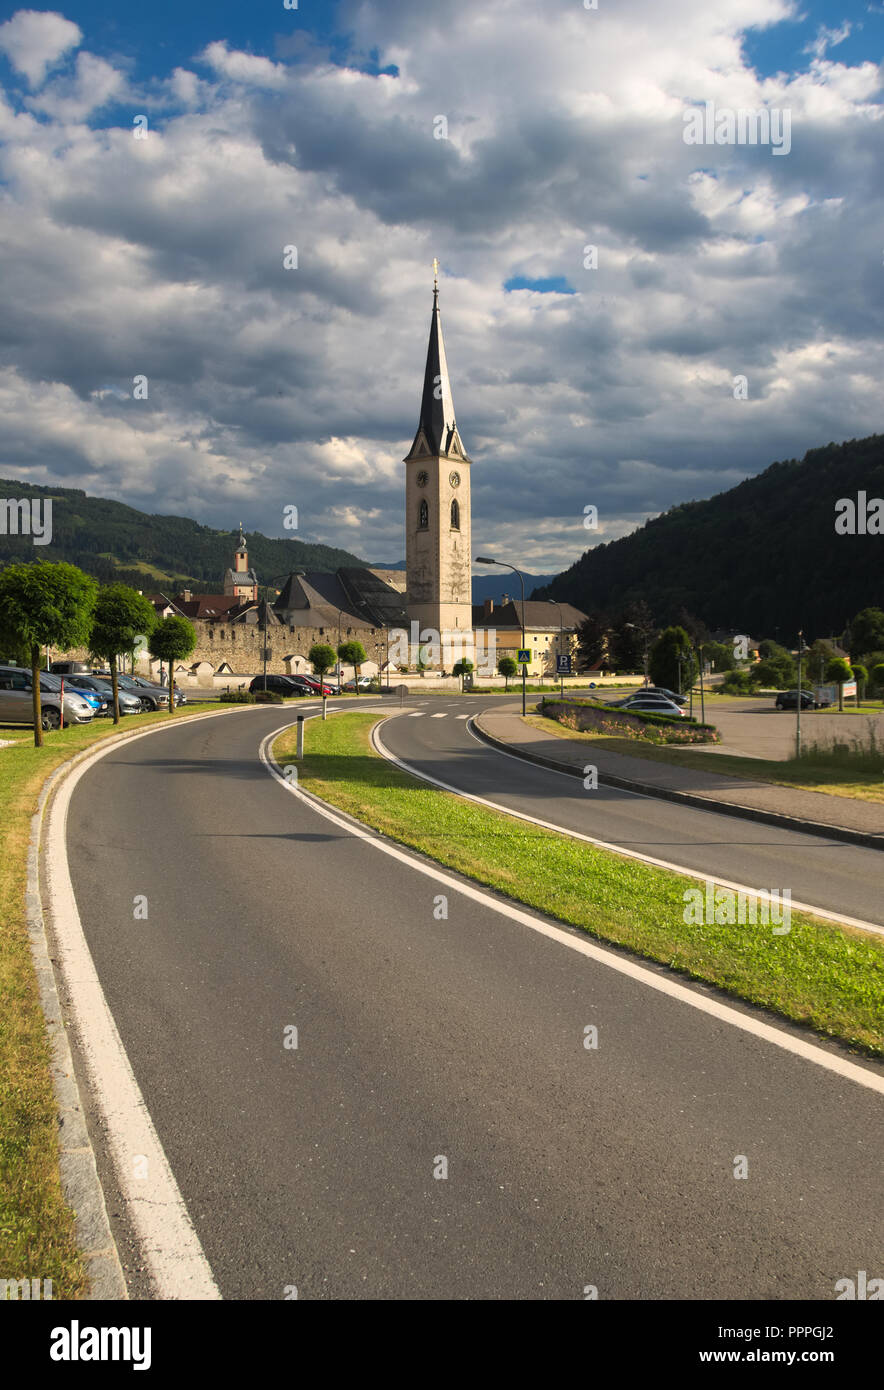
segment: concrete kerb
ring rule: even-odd
[[[884,851],[884,835],[878,835],[813,821],[691,793],[640,782],[600,771],[597,778],[600,784],[651,797],[780,827],[828,839],[832,839]],[[481,740],[497,750],[553,771],[583,779],[583,770],[569,763],[527,750],[519,745],[497,738],[481,726],[482,713],[470,721],[470,725]]]
[[[94,743],[55,769],[44,782],[30,826],[25,907],[29,941],[51,1052],[50,1069],[58,1112],[60,1175],[64,1200],[75,1214],[75,1234],[89,1274],[88,1300],[128,1300],[128,1289],[108,1218],[104,1194],[98,1174],[94,1149],[85,1122],[83,1103],[75,1072],[59,995],[59,981],[51,954],[40,876],[42,834],[49,802],[70,772],[96,750]],[[264,704],[175,716],[169,725],[159,722],[149,728],[125,730],[97,745],[108,748],[135,736],[175,726],[180,719],[189,722],[237,712],[268,708]]]

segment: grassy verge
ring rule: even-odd
[[[380,758],[370,747],[369,732],[378,715],[339,715],[329,722],[311,721],[305,730],[305,757],[298,776],[302,786],[392,838],[525,905],[746,999],[873,1055],[884,1055],[884,940],[793,912],[788,935],[775,936],[769,926],[685,925],[684,891],[697,881],[602,850],[481,807],[420,782]],[[280,764],[292,760],[296,746],[293,731],[287,731],[275,741],[274,754]],[[759,884],[765,890],[781,885]]]
[[[55,1299],[83,1296],[86,1284],[82,1261],[75,1242],[72,1213],[65,1207],[59,1178],[56,1105],[49,1070],[50,1054],[31,956],[25,918],[25,897],[30,821],[47,775],[77,752],[118,732],[188,717],[162,713],[127,716],[117,730],[109,719],[45,734],[44,748],[34,749],[31,729],[0,729],[0,740],[10,740],[9,746],[0,747],[0,913],[0,1145],[0,1278],[52,1278]],[[219,707],[212,705],[187,705],[188,714]]]
[[[777,785],[884,804],[884,759],[880,768],[845,768],[844,763],[793,759],[784,760],[758,759],[715,752],[712,756],[683,746],[660,746],[634,740],[568,730],[555,720],[536,715],[526,715],[526,722],[547,734],[568,740],[586,742],[618,754],[666,763],[696,771],[717,773]]]

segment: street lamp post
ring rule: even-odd
[[[802,685],[802,659],[804,648],[803,630],[799,630],[798,639],[797,659],[798,687],[796,705],[796,757],[800,758],[802,754],[801,727]]]
[[[562,605],[554,600],[548,600],[549,603],[557,607],[559,612],[560,630],[559,655],[563,655],[563,642],[564,638],[563,621],[563,612]],[[564,668],[560,673],[560,687],[561,697],[564,701]]]
[[[525,604],[524,579],[521,571],[511,564],[488,557],[476,557],[476,562],[487,565],[498,565],[509,569],[519,577],[521,589],[521,626],[522,650],[525,650]],[[526,712],[526,663],[522,662],[522,713],[524,718]]]
[[[648,686],[649,647],[649,639],[646,634],[642,637],[643,647],[643,658],[642,656],[645,685]],[[634,629],[637,633],[641,631],[636,624],[631,622],[627,622],[623,624],[625,629]]]

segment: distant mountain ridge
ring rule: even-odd
[[[117,501],[90,496],[81,490],[0,479],[0,498],[52,498],[52,542],[36,548],[29,536],[0,535],[0,564],[36,558],[74,563],[103,582],[118,580],[145,590],[179,590],[186,586],[197,592],[220,592],[226,571],[231,565],[239,532],[217,530],[183,517],[149,514]],[[273,539],[256,532],[246,532],[250,566],[256,570],[260,582],[271,581],[296,569],[333,571],[340,567],[361,567],[367,562],[344,550],[294,539]]]
[[[684,609],[710,626],[759,636],[779,632],[781,641],[796,642],[799,628],[812,636],[842,632],[848,621],[865,605],[884,607],[884,535],[835,533],[836,503],[843,498],[884,498],[884,434],[810,450],[803,458],[773,463],[763,472],[710,499],[677,505],[624,538],[594,547],[534,596],[568,601],[587,612],[603,611],[614,615],[636,599],[645,599],[660,625],[676,621]]]
[[[239,532],[218,530],[179,516],[147,513],[122,502],[91,496],[82,490],[0,479],[0,498],[53,498],[52,544],[35,547],[29,536],[0,535],[0,566],[16,561],[39,559],[72,562],[104,583],[117,580],[148,592],[156,590],[172,593],[188,588],[195,592],[219,592],[234,552]],[[405,560],[388,563],[366,561],[344,550],[294,539],[276,539],[246,531],[250,564],[263,584],[297,569],[332,572],[342,567],[364,567],[405,571]],[[510,573],[473,577],[473,603],[481,604],[488,597],[499,603],[504,593],[518,597],[518,579]],[[556,578],[552,576],[525,573],[526,597],[532,588]]]

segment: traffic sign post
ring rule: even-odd
[[[564,675],[571,675],[572,663],[570,654],[559,654],[557,657],[557,672],[561,678],[560,686],[561,698],[564,699]]]
[[[521,665],[522,675],[522,715],[525,716],[526,712],[526,684],[527,666],[531,659],[531,650],[524,647],[517,650],[517,658],[518,664]],[[524,640],[524,631],[523,633],[523,642]]]

